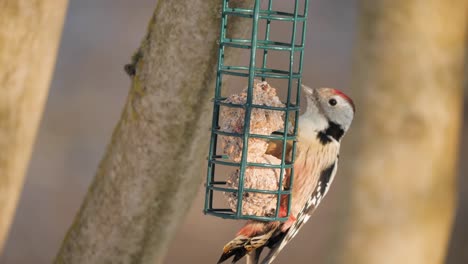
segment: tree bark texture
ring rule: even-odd
[[[8,233],[22,188],[24,176],[29,161],[42,113],[53,71],[67,5],[67,0],[1,0],[0,5],[0,252],[3,246]]]
[[[349,136],[345,141],[342,172],[350,179],[350,203],[348,208],[347,225],[342,236],[344,246],[339,253],[340,263],[355,264],[393,263],[434,264],[443,263],[454,215],[456,188],[456,169],[463,98],[462,89],[468,1],[464,0],[443,1],[439,0],[424,1],[420,0],[361,0],[360,4],[358,45],[353,92],[357,107],[357,115]]]
[[[71,226],[54,263],[85,263],[89,264],[116,263],[161,263],[170,242],[179,224],[183,219],[206,173],[207,156],[212,105],[215,83],[221,4],[220,0],[201,0],[185,1],[159,0],[153,16],[149,24],[147,34],[127,70],[133,76],[131,88],[120,121],[115,129],[110,143],[80,210]],[[232,19],[228,30],[245,36],[252,23],[250,19]],[[230,1],[230,5],[242,7],[252,6],[252,1]],[[236,57],[239,53],[227,51],[226,60]]]

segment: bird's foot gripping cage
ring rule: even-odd
[[[234,219],[251,219],[269,221],[284,221],[288,219],[290,212],[291,193],[294,171],[293,167],[295,154],[299,111],[299,98],[301,83],[304,45],[308,7],[308,0],[291,0],[286,2],[295,7],[292,12],[278,11],[273,10],[274,0],[268,0],[267,7],[262,9],[261,0],[255,0],[253,9],[231,8],[228,0],[223,0],[217,75],[208,163],[205,204],[204,213],[220,217]],[[227,37],[226,30],[231,17],[251,19],[252,27],[250,39]],[[223,97],[221,91],[225,75],[248,78],[247,88],[243,94],[233,96],[238,100],[229,97]],[[282,79],[287,81],[287,90],[283,90],[286,100],[277,104],[269,104],[255,98],[260,93],[269,92],[272,96],[272,100],[278,99],[275,89],[270,87],[265,81]],[[224,56],[226,48],[249,50],[250,54],[249,66],[225,65]],[[252,126],[263,126],[254,119],[260,115],[268,121],[276,113],[280,113],[281,126],[279,131],[258,134]],[[286,53],[289,58],[288,70],[282,70],[267,66],[268,53],[272,51]],[[276,24],[290,24],[290,41],[282,42],[270,40]],[[264,154],[258,158],[251,158],[251,148],[257,143],[264,146],[263,153],[274,142],[281,150],[276,157]],[[240,122],[234,130],[223,129],[219,124],[223,114],[237,116],[230,123]],[[234,158],[219,150],[232,147],[218,147],[220,137],[231,138],[220,143],[235,145],[238,156]],[[230,206],[216,206],[216,198],[219,193],[224,195]],[[218,174],[230,174],[217,167],[226,166],[236,169],[227,180]],[[257,66],[256,59],[257,50],[263,53],[261,66]],[[258,38],[260,22],[265,28],[264,38]],[[299,27],[303,30],[297,33]],[[274,183],[270,184],[273,176]],[[255,79],[262,79],[261,83]]]

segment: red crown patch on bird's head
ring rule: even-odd
[[[355,112],[355,106],[353,100],[351,98],[341,91],[337,89],[332,88],[333,93],[343,98],[344,99],[352,106],[353,112]]]

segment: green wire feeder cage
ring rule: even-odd
[[[267,221],[286,221],[289,216],[294,171],[293,167],[295,156],[299,109],[299,97],[302,79],[303,54],[308,8],[308,0],[290,0],[294,5],[294,13],[273,11],[273,0],[268,0],[268,6],[266,10],[261,9],[261,0],[255,0],[254,9],[231,8],[228,0],[223,0],[217,74],[214,102],[210,145],[209,150],[204,213],[224,218],[235,219],[251,219]],[[272,79],[283,79],[288,81],[287,100],[279,105],[254,104],[254,88],[259,85],[257,79],[264,81]],[[287,149],[287,143],[292,142],[291,155],[288,159],[286,151],[281,151],[277,165],[270,162],[253,162],[246,157],[249,152],[249,145],[253,140],[261,140],[265,142],[280,142],[282,149]],[[280,113],[283,117],[280,131],[276,131],[267,135],[251,133],[251,118],[254,111],[275,112]],[[221,96],[223,78],[227,75],[248,78],[248,86],[245,93],[246,97],[243,103],[235,103]],[[252,32],[251,39],[227,38],[226,33],[229,18],[234,16],[252,19]],[[250,170],[260,170],[278,172],[274,189],[264,189],[254,188],[245,184],[246,176],[251,177],[253,175],[246,172]],[[220,129],[220,107],[241,111],[243,124],[239,132],[231,132]],[[243,207],[248,202],[245,198],[250,196],[263,195],[270,198],[274,197],[273,209],[263,215],[255,214]],[[225,65],[224,55],[226,47],[250,50],[250,57],[249,66],[239,66]],[[280,23],[290,23],[292,32],[290,43],[279,42],[270,40],[271,21],[280,21]],[[234,161],[223,153],[218,153],[218,140],[221,137],[235,138],[241,146],[239,150],[239,158]],[[266,67],[269,50],[281,52],[287,52],[289,56],[289,70],[280,70]],[[216,174],[218,166],[229,166],[237,169],[235,173],[235,186],[228,180],[219,180],[220,176]],[[216,193],[235,198],[229,207],[214,208]],[[259,23],[262,19],[266,22],[264,39],[258,39]],[[262,67],[256,66],[256,54],[257,50],[263,51]],[[302,33],[297,37],[298,23],[302,23]],[[299,61],[296,73],[294,66],[295,59]],[[293,101],[293,89],[297,90]],[[283,200],[283,211],[279,210]],[[285,179],[289,172],[287,183]],[[269,87],[265,82],[260,84],[265,85]],[[299,54],[298,58],[294,57]]]

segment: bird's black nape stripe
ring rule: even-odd
[[[322,145],[325,145],[331,142],[331,139],[325,134],[327,133],[323,131],[319,131],[321,132],[318,132],[317,137]]]
[[[336,165],[336,162],[332,164],[320,173],[319,183],[317,187],[320,189],[316,190],[316,191],[320,192],[321,196],[323,196],[328,187],[333,171]]]
[[[334,138],[338,142],[342,137],[344,135],[344,131],[341,126],[331,121],[329,121],[329,125],[327,129],[318,132],[317,137],[323,146],[331,142],[333,140],[330,138]]]
[[[343,129],[340,125],[335,123],[331,121],[329,121],[329,127],[325,130],[325,134],[332,137],[336,140],[339,141],[344,134],[344,130]]]

